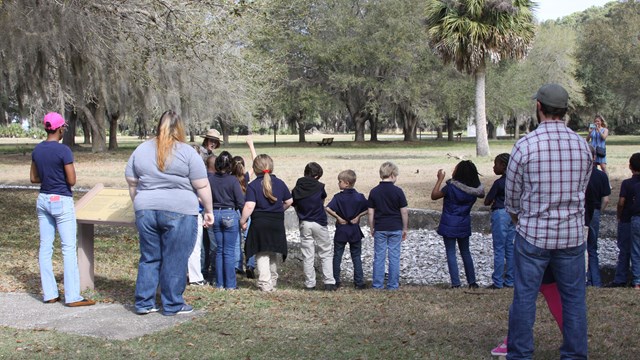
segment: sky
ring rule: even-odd
[[[593,6],[601,6],[613,0],[534,0],[538,5],[536,12],[536,17],[539,21],[552,20],[577,12],[584,10]]]

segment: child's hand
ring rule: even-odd
[[[439,169],[437,174],[437,178],[440,182],[441,181],[445,178],[446,173],[443,169]]]

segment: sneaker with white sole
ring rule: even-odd
[[[182,306],[182,307],[180,310],[174,313],[171,313],[163,312],[163,315],[168,316],[172,316],[182,314],[187,314],[193,312],[193,307],[189,305],[186,304]]]
[[[159,310],[160,309],[153,307],[155,308],[147,309],[136,309],[136,314],[141,315],[146,315],[152,313],[158,312]]]
[[[506,356],[507,354],[507,344],[504,342],[498,345],[498,346],[491,350],[491,355],[496,356]]]

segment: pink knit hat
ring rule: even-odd
[[[46,130],[56,130],[61,127],[66,125],[64,118],[58,113],[54,112],[50,112],[44,116],[44,121],[43,119],[44,126]]]

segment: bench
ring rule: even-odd
[[[456,133],[455,136],[457,141],[462,141],[462,132],[458,132],[460,133]]]
[[[317,142],[318,145],[321,146],[328,146],[332,145],[334,138],[323,138],[321,142]]]

